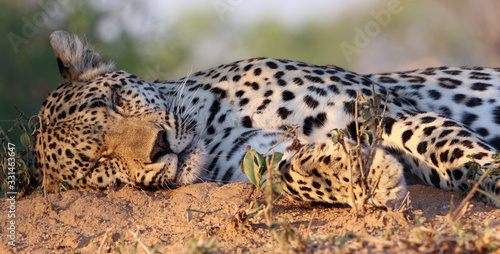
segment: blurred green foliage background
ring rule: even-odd
[[[333,64],[361,73],[392,71],[442,65],[467,65],[500,66],[500,2],[486,1],[423,0],[419,1],[402,0],[376,1],[333,1],[329,4],[322,3],[325,8],[319,13],[313,2],[301,3],[294,1],[277,1],[272,5],[273,9],[264,13],[271,6],[264,1],[224,0],[196,1],[179,5],[177,1],[122,1],[68,1],[58,0],[38,1],[28,0],[22,1],[0,0],[0,46],[2,59],[0,63],[0,126],[5,130],[10,128],[19,113],[15,107],[29,116],[36,114],[47,93],[56,87],[60,81],[57,65],[48,38],[52,31],[62,29],[84,36],[104,58],[113,60],[120,69],[124,69],[148,80],[180,78],[195,71],[239,59],[261,56],[291,59],[320,64]],[[280,5],[284,7],[297,7],[307,18],[296,19],[292,14],[279,16]],[[170,10],[170,5],[177,5],[174,16]]]

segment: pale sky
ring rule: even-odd
[[[164,0],[131,1],[113,0],[94,0],[93,4],[101,8],[118,14],[106,20],[102,21],[100,34],[104,40],[111,40],[118,35],[118,31],[106,28],[111,26],[115,27],[116,22],[123,23],[127,29],[135,34],[147,36],[154,34],[159,35],[168,32],[170,28],[175,26],[183,14],[192,11],[201,11],[213,14],[219,18],[221,26],[230,25],[243,29],[260,19],[273,19],[292,28],[311,21],[334,17],[348,10],[355,11],[356,7],[368,2],[364,0],[319,0],[315,1],[293,0],[209,0],[188,0],[182,1]],[[377,2],[372,0],[371,4]]]

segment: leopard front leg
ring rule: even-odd
[[[291,199],[299,201],[348,204],[352,207],[364,205],[365,200],[367,205],[378,206],[393,206],[404,198],[406,191],[406,185],[403,173],[402,167],[397,160],[380,147],[374,148],[373,159],[366,163],[365,185],[367,190],[363,192],[362,177],[358,161],[356,158],[351,162],[342,145],[329,142],[317,142],[307,144],[289,156],[285,155],[285,159],[280,162],[278,169],[281,174],[281,183],[284,193]],[[346,150],[351,152],[355,145],[351,140],[345,140]],[[362,157],[368,158],[368,151],[364,148],[360,153]],[[348,168],[351,163],[352,170]]]

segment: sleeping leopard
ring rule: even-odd
[[[403,72],[362,75],[332,65],[322,66],[282,59],[258,58],[238,61],[195,73],[175,81],[145,81],[133,74],[117,69],[115,65],[86,47],[78,37],[63,31],[55,31],[50,37],[63,82],[49,94],[39,111],[47,120],[35,135],[34,154],[36,167],[45,172],[49,189],[55,189],[60,181],[78,189],[105,189],[122,183],[145,189],[171,188],[203,181],[230,183],[248,180],[239,167],[248,146],[261,153],[278,143],[272,150],[284,154],[275,171],[284,194],[293,200],[309,202],[340,203],[351,205],[389,206],[398,203],[406,195],[406,182],[419,182],[447,190],[468,190],[472,180],[478,180],[484,173],[483,169],[497,166],[498,160],[493,156],[500,148],[500,69],[475,67],[437,67]],[[357,115],[358,94],[369,98],[377,94],[385,96],[379,145],[358,147],[356,141],[356,122],[361,125],[365,119]],[[479,187],[498,198],[500,190],[500,176],[493,174],[486,177]],[[363,168],[345,152],[357,147],[359,156],[370,154],[371,158]],[[351,135],[338,144],[332,141],[332,129],[346,129]],[[481,168],[472,174],[469,167],[471,159]],[[481,196],[483,201],[499,206],[492,198]],[[298,126],[297,132],[285,135],[292,126]],[[291,145],[298,140],[302,146]]]

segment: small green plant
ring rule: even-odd
[[[15,191],[20,196],[33,187],[32,180],[34,172],[34,162],[32,154],[32,138],[34,133],[38,130],[39,122],[42,117],[36,116],[28,118],[21,112],[18,118],[14,120],[14,124],[7,132],[12,133],[16,130],[21,131],[21,133],[17,139],[11,139],[7,133],[0,127],[1,136],[0,137],[0,168],[1,196],[5,196],[8,191],[13,192],[12,183],[15,183]],[[21,146],[15,144],[19,142]]]
[[[254,199],[250,206],[249,210],[246,214],[248,219],[264,215],[265,223],[268,228],[270,233],[279,244],[278,246],[264,246],[262,250],[266,249],[283,252],[294,251],[304,252],[308,249],[307,245],[314,241],[299,234],[297,228],[288,223],[286,219],[275,220],[273,216],[273,204],[278,200],[273,198],[273,192],[281,193],[281,186],[275,182],[278,179],[273,178],[273,174],[280,174],[274,169],[282,159],[283,154],[274,152],[272,155],[265,155],[274,148],[274,146],[262,155],[249,147],[247,148],[247,152],[241,164],[242,171],[246,174],[249,180],[253,184],[248,199],[253,194]],[[294,149],[299,150],[301,146],[297,138],[299,125],[290,128],[280,141],[276,145],[283,141],[287,135],[295,132],[295,138],[292,145]],[[264,190],[265,201],[261,204],[257,205],[256,196],[260,195],[261,189]],[[267,176],[267,181],[263,179]]]
[[[277,180],[272,177],[272,173],[274,169],[282,159],[283,154],[278,152],[273,151],[272,155],[266,155],[279,144],[284,141],[287,136],[295,132],[295,137],[292,144],[292,148],[296,150],[300,149],[301,145],[298,139],[298,132],[299,125],[292,126],[294,128],[289,128],[280,140],[263,154],[260,154],[249,146],[246,149],[246,153],[240,165],[242,171],[253,185],[248,195],[247,200],[256,190],[259,196],[261,189],[267,188],[265,187],[269,185],[278,193],[282,192],[279,184],[272,184],[272,180]],[[267,182],[263,180],[269,174]],[[280,172],[274,171],[275,174]],[[255,202],[255,195],[254,200]]]
[[[340,144],[344,152],[348,157],[348,166],[351,175],[350,182],[350,194],[353,206],[356,211],[358,210],[356,203],[354,194],[353,177],[353,165],[358,165],[361,177],[362,198],[359,204],[365,204],[367,200],[371,197],[370,191],[367,187],[366,178],[369,168],[366,166],[372,161],[375,149],[373,148],[379,144],[382,139],[383,130],[382,130],[387,104],[388,93],[384,96],[375,93],[375,87],[372,83],[372,91],[373,97],[368,99],[362,94],[356,93],[354,112],[355,131],[352,135],[355,135],[356,146],[352,150],[347,149],[344,139],[353,139],[350,133],[347,129],[334,129],[331,131],[333,144]],[[367,156],[362,156],[362,149],[366,149],[369,151]],[[372,190],[376,189],[376,185],[370,186]],[[362,124],[358,123],[360,119],[363,120]],[[365,208],[361,206],[361,212]],[[363,142],[362,137],[366,137]],[[382,107],[382,113],[379,112]]]
[[[272,155],[265,156],[257,152],[249,147],[246,148],[247,152],[242,161],[240,165],[243,172],[258,191],[266,187],[267,182],[262,179],[269,174],[270,170],[273,170],[281,160],[283,155],[282,153],[273,152]]]
[[[277,152],[273,151],[272,155],[265,156],[279,144],[284,141],[287,136],[295,132],[295,137],[292,144],[292,148],[299,150],[301,146],[298,140],[298,132],[299,124],[292,127],[294,128],[289,128],[280,140],[269,149],[265,153],[261,154],[257,152],[249,146],[246,149],[246,153],[240,165],[242,171],[258,191],[263,188],[264,188],[266,183],[262,181],[278,164],[281,160],[284,154]]]

